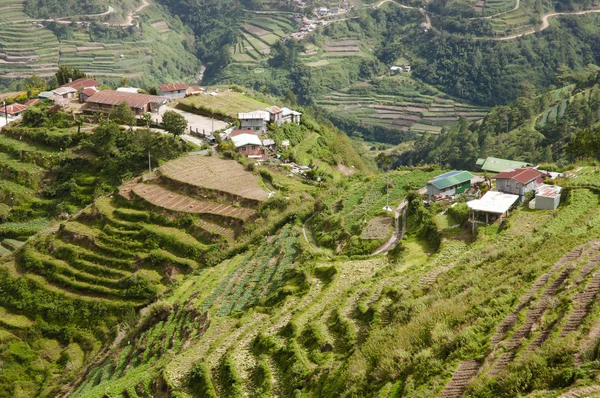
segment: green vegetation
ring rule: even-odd
[[[591,67],[585,71],[577,73],[565,70],[557,77],[566,85],[561,88],[538,94],[533,87],[527,86],[524,95],[508,106],[498,106],[493,108],[480,124],[472,124],[462,118],[459,125],[448,129],[440,136],[432,136],[417,142],[412,150],[380,158],[379,161],[391,161],[392,165],[427,163],[437,163],[444,167],[472,169],[477,158],[491,155],[503,158],[546,164],[550,168],[559,169],[568,163],[578,160],[597,159],[597,148],[596,144],[598,112],[596,105],[599,99],[600,91],[597,82],[598,71],[596,67]]]

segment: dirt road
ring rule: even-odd
[[[531,29],[525,32],[504,37],[496,38],[491,38],[491,40],[497,41],[501,41],[510,40],[540,32],[546,29],[550,26],[549,22],[549,18],[554,17],[566,16],[571,15],[581,15],[595,13],[600,13],[600,9],[595,9],[591,10],[582,11],[574,12],[550,13],[542,15],[542,24],[539,30]]]
[[[406,230],[406,213],[408,202],[404,199],[398,206],[395,210],[394,216],[395,222],[395,228],[393,233],[389,240],[382,246],[380,248],[373,252],[373,255],[382,254],[386,253],[397,245],[403,237]],[[402,216],[402,226],[400,229],[400,213]]]

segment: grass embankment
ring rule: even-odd
[[[180,104],[184,106],[182,109],[186,110],[186,107],[190,107],[192,111],[209,116],[214,116],[220,118],[226,118],[237,119],[238,113],[246,112],[250,112],[258,110],[264,110],[272,105],[247,95],[233,91],[228,91],[224,90],[213,95],[203,94],[195,96],[179,101]]]

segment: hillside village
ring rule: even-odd
[[[45,101],[47,105],[53,104],[63,111],[83,115],[112,114],[120,104],[127,106],[134,114],[138,125],[147,123],[146,127],[157,133],[168,134],[162,127],[160,119],[168,109],[178,113],[185,121],[186,126],[180,133],[182,139],[210,149],[208,153],[230,148],[252,161],[261,163],[267,161],[285,165],[293,173],[303,175],[312,170],[306,165],[299,165],[281,158],[280,150],[288,150],[291,144],[289,139],[275,140],[269,136],[269,131],[286,123],[301,124],[302,113],[286,107],[271,106],[264,109],[238,113],[234,124],[218,120],[216,131],[214,118],[188,112],[178,108],[178,100],[195,96],[205,96],[209,100],[220,95],[218,89],[214,91],[197,86],[189,86],[184,83],[167,83],[159,86],[156,95],[146,94],[139,88],[121,87],[115,90],[99,89],[101,83],[91,78],[83,77],[62,85],[51,91],[40,92],[37,97],[26,101],[5,106],[2,111],[5,122],[18,121],[29,107]],[[478,160],[473,167],[478,176],[468,171],[453,171],[441,174],[430,180],[419,192],[424,194],[425,204],[440,202],[446,204],[456,203],[457,199],[464,197],[471,200],[466,203],[472,213],[470,220],[474,232],[477,224],[485,218],[485,223],[508,216],[511,209],[526,201],[531,209],[556,210],[560,202],[560,186],[555,185],[555,179],[563,175],[543,171],[526,162],[490,157]],[[386,206],[390,212],[392,207]]]

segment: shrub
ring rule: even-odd
[[[208,367],[202,360],[194,365],[188,376],[188,385],[195,397],[202,398],[218,398],[216,392],[211,380],[210,372]]]
[[[234,361],[230,354],[226,354],[220,370],[220,378],[223,388],[226,397],[238,398],[243,396],[243,380],[239,375]]]

